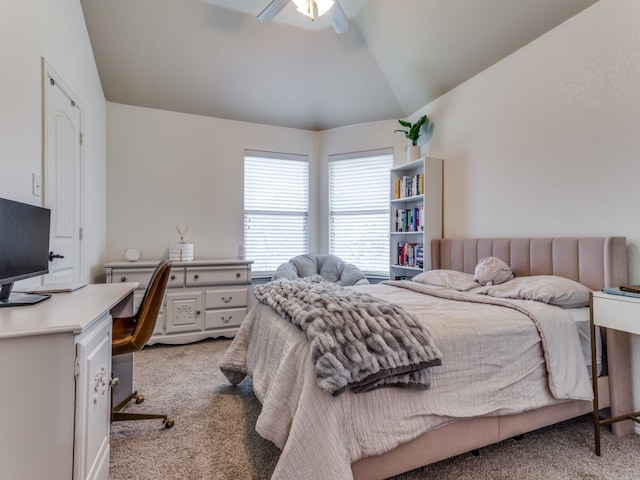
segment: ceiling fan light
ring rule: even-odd
[[[296,6],[298,11],[304,15],[308,16],[312,18],[314,17],[313,7],[313,3],[315,3],[317,7],[317,12],[318,16],[321,16],[327,12],[334,4],[334,0],[292,0]]]
[[[315,0],[315,2],[318,8],[318,15],[321,16],[327,12],[333,6],[334,2],[334,0]]]

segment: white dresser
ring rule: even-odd
[[[3,413],[2,430],[0,437],[0,477],[8,479],[87,480],[108,480],[109,455],[111,352],[112,312],[132,312],[135,282],[114,285],[89,285],[75,292],[53,294],[52,298],[31,306],[0,308],[0,409]]]
[[[214,259],[183,262],[173,261],[164,301],[153,335],[148,343],[150,345],[157,343],[182,344],[201,340],[205,338],[226,337],[233,337],[251,305],[251,260]],[[139,286],[135,293],[135,306],[139,304],[151,275],[158,261],[139,261],[137,262],[112,262],[105,265],[108,283],[138,282]]]

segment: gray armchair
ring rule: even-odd
[[[337,256],[330,254],[306,254],[294,257],[287,262],[280,265],[274,274],[271,280],[284,279],[293,280],[299,278],[319,275],[328,281],[344,286],[353,285],[360,285],[369,283],[362,271],[353,264],[346,263]]]

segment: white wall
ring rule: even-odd
[[[434,138],[422,148],[428,155],[445,158],[444,213],[444,232],[447,237],[617,235],[628,237],[629,282],[640,284],[640,134],[640,3],[636,0],[602,0],[596,4],[412,115],[412,119],[427,113],[436,123]],[[640,372],[640,337],[634,336],[632,340],[634,379]],[[634,382],[635,409],[640,408],[640,382]]]
[[[603,0],[415,113],[412,118],[425,113],[437,123],[434,138],[422,148],[427,154],[445,159],[444,218],[445,236],[620,235],[628,237],[630,280],[640,284],[640,210],[634,207],[640,203],[640,161],[640,87],[640,2],[633,0]]]
[[[309,155],[311,165],[310,206],[310,251],[328,252],[326,197],[327,193],[328,155],[394,147],[395,163],[402,163],[406,157],[406,138],[392,131],[400,127],[396,119],[317,132],[232,121],[107,102],[108,162],[108,235],[107,258],[111,261],[124,260],[124,249],[131,247],[138,248],[146,260],[166,257],[169,244],[179,240],[175,225],[190,226],[185,240],[195,244],[195,258],[227,258],[235,256],[243,237],[243,157],[245,149],[302,154]]]
[[[328,210],[327,206],[328,196],[328,160],[330,155],[345,154],[356,152],[389,148],[393,148],[394,160],[395,165],[406,162],[406,148],[409,142],[401,133],[392,133],[397,129],[402,128],[396,119],[337,128],[325,131],[320,133],[320,159],[318,183],[318,204],[322,206],[318,216],[318,242],[319,252],[329,252]]]
[[[105,175],[106,163],[105,102],[79,0],[0,0],[0,69],[2,76],[0,95],[0,196],[40,206],[43,198],[32,196],[32,173],[42,174],[42,78],[41,57],[45,58],[83,103],[85,145],[84,149],[85,167],[85,277],[93,279],[102,274],[106,233],[106,192]]]
[[[194,244],[195,258],[234,258],[243,239],[243,166],[244,150],[248,149],[309,155],[311,178],[317,178],[318,133],[309,131],[268,126],[117,104],[107,102],[108,159],[108,239],[107,258],[112,261],[124,259],[124,250],[129,247],[139,248],[143,259],[165,258],[170,244],[179,240],[176,225],[189,227],[185,240]],[[311,182],[311,212],[317,211],[313,199],[317,198],[317,186]],[[316,249],[314,232],[310,232],[311,250]],[[317,224],[315,212],[309,220],[312,226]]]

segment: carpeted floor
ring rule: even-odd
[[[167,413],[176,421],[173,428],[165,429],[160,421],[115,422],[111,429],[111,445],[110,480],[192,480],[269,479],[278,459],[279,449],[255,434],[254,427],[261,406],[252,393],[251,381],[246,379],[237,387],[231,386],[216,366],[230,340],[210,340],[183,346],[153,346],[135,354],[134,385],[146,398],[142,404],[129,406],[127,410]],[[446,479],[467,480],[488,479],[497,480],[530,479],[559,480],[584,479],[619,480],[640,478],[640,437],[636,435],[620,438],[603,429],[602,457],[593,454],[593,430],[590,416],[586,416],[528,434],[520,441],[510,440],[482,449],[479,456],[467,454],[397,476],[393,480]]]

